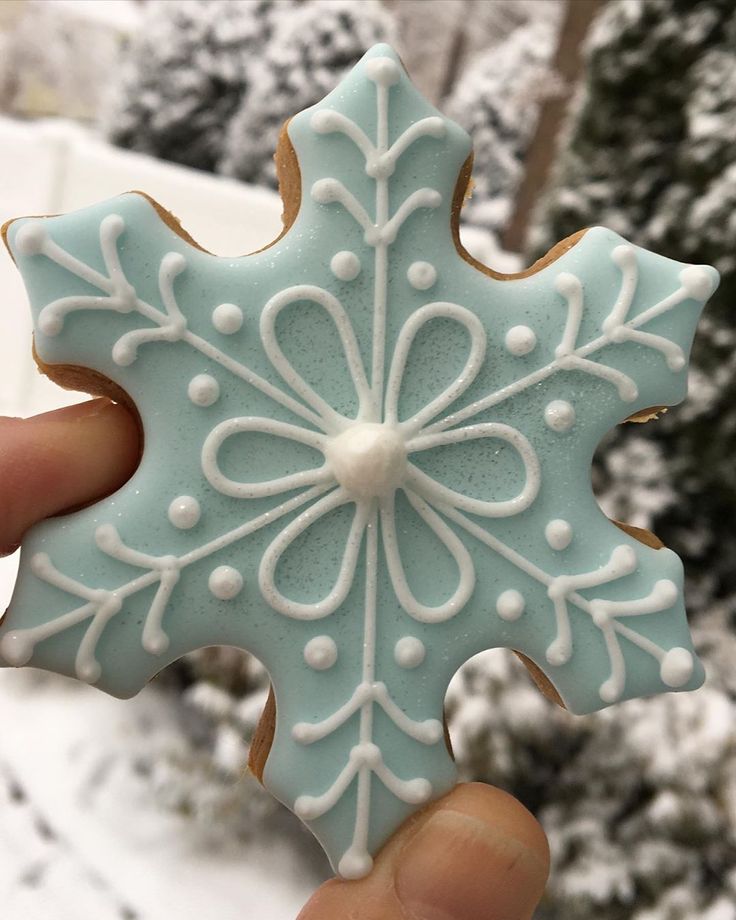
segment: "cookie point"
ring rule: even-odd
[[[34,646],[33,642],[24,635],[23,631],[14,631],[6,634],[0,642],[0,654],[7,663],[13,666],[18,667],[27,663],[32,657]]]
[[[677,688],[684,686],[692,676],[694,668],[693,656],[687,649],[680,647],[674,647],[668,651],[661,662],[660,675],[663,683],[668,687]]]
[[[715,271],[706,266],[698,266],[693,265],[687,267],[680,272],[679,278],[682,285],[690,297],[697,300],[704,301],[708,299],[714,291],[717,284],[717,279]]]
[[[368,78],[377,84],[384,87],[389,87],[399,82],[400,76],[400,69],[396,62],[388,57],[376,57],[366,62],[365,69]]]
[[[369,874],[373,865],[373,861],[370,855],[364,850],[351,847],[343,856],[340,860],[338,866],[338,871],[341,876],[346,879],[351,880],[362,878]]]
[[[15,237],[14,246],[15,250],[22,256],[34,256],[42,253],[48,238],[46,228],[41,220],[37,220],[23,225],[18,231]]]

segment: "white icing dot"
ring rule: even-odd
[[[554,666],[560,666],[568,662],[571,656],[570,644],[559,638],[557,638],[550,644],[545,653],[547,661]]]
[[[366,62],[365,69],[368,78],[377,84],[386,87],[392,86],[398,82],[400,77],[400,71],[398,66],[391,58],[385,57],[377,57]]]
[[[79,664],[76,670],[77,677],[81,680],[89,684],[94,684],[101,677],[101,667],[96,660],[90,660]]]
[[[358,276],[361,270],[361,263],[358,257],[354,252],[343,250],[335,254],[331,259],[330,266],[332,273],[339,279],[343,281],[352,281]]]
[[[338,656],[338,650],[336,644],[332,638],[325,635],[313,637],[305,646],[304,649],[304,660],[308,665],[316,670],[324,671],[330,668],[336,663]]]
[[[558,432],[563,432],[569,430],[575,423],[576,415],[574,407],[568,402],[564,400],[552,400],[546,407],[544,411],[544,419],[547,426],[551,429]]]
[[[418,290],[427,290],[433,286],[437,279],[437,273],[436,269],[431,263],[424,261],[415,261],[409,267],[407,271],[407,278],[412,287]]]
[[[702,301],[706,301],[714,291],[716,284],[716,278],[709,270],[701,266],[688,266],[681,271],[679,275],[680,282],[690,296],[695,299]]]
[[[351,880],[363,878],[369,874],[373,865],[373,860],[369,853],[365,850],[351,847],[342,857],[338,864],[338,871],[339,875],[346,879]]]
[[[33,221],[22,226],[18,231],[15,238],[15,248],[20,255],[27,256],[33,256],[41,253],[47,240],[47,233],[42,221]]]
[[[182,495],[174,499],[171,503],[168,510],[168,515],[169,519],[174,526],[180,529],[189,529],[195,526],[200,519],[201,511],[199,503],[193,496]]]
[[[243,321],[243,313],[240,307],[234,304],[228,303],[219,304],[213,311],[212,316],[212,322],[216,330],[222,334],[229,335],[236,333],[241,328]]]
[[[550,547],[559,551],[563,550],[570,544],[573,534],[571,525],[567,521],[560,519],[553,519],[545,526],[545,537]]]
[[[426,650],[424,643],[418,638],[411,636],[405,636],[397,641],[394,650],[394,657],[397,664],[402,667],[408,669],[412,669],[417,667],[425,660]]]
[[[620,696],[620,692],[615,682],[611,678],[602,684],[599,689],[599,693],[600,697],[604,702],[609,703],[615,702]]]
[[[497,599],[496,604],[496,609],[499,616],[503,619],[510,622],[519,619],[523,613],[525,608],[525,601],[523,596],[517,589],[509,589],[502,592]]]
[[[200,374],[190,380],[187,391],[189,398],[195,405],[202,407],[206,407],[215,403],[219,397],[220,393],[220,389],[217,380],[210,375],[206,374]]]
[[[693,658],[690,652],[683,647],[674,647],[668,651],[661,662],[660,675],[663,683],[670,687],[675,688],[685,685],[691,678],[694,665]]]
[[[530,353],[536,346],[537,342],[537,338],[534,332],[529,326],[523,325],[518,325],[509,329],[505,337],[505,345],[507,350],[512,354],[516,356],[523,356]]]
[[[27,636],[23,630],[19,632],[9,632],[5,635],[0,643],[0,653],[5,661],[12,666],[21,666],[27,663],[31,659],[34,649],[34,644]]]
[[[243,588],[244,580],[242,574],[232,566],[222,565],[215,568],[211,573],[208,580],[208,586],[211,593],[217,598],[223,600],[231,600],[237,596]]]

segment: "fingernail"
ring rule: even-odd
[[[110,409],[115,404],[105,397],[100,397],[87,400],[64,407],[39,414],[31,417],[27,421],[62,421],[67,422],[95,417]]]
[[[526,920],[531,917],[544,889],[547,871],[539,856],[523,843],[504,831],[474,817],[449,810],[440,810],[426,824],[407,844],[398,857],[394,875],[395,892],[410,920]]]

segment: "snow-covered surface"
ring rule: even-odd
[[[131,701],[114,700],[93,689],[63,679],[13,671],[0,671],[0,900],[4,920],[171,920],[200,920],[204,917],[233,920],[251,917],[261,920],[292,920],[313,887],[312,876],[293,847],[276,835],[261,836],[257,840],[224,844],[188,818],[160,811],[150,799],[150,787],[131,767],[127,741],[172,731],[173,718],[164,696],[151,687]]]

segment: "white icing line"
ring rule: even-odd
[[[437,191],[430,188],[422,188],[411,193],[402,203],[388,222],[379,227],[380,236],[383,242],[390,244],[394,242],[400,229],[409,217],[417,210],[424,208],[435,209],[442,203],[442,195]]]
[[[477,316],[462,306],[447,302],[434,302],[419,308],[406,320],[397,338],[389,374],[385,400],[385,421],[389,424],[398,424],[398,406],[402,382],[408,356],[417,334],[424,325],[436,318],[447,318],[456,321],[467,330],[470,340],[470,350],[464,366],[457,378],[442,392],[412,417],[401,423],[401,429],[408,437],[417,432],[430,420],[445,409],[471,386],[478,374],[485,357],[486,347],[486,335],[484,327]]]
[[[607,346],[615,343],[612,336],[615,328],[619,335],[626,336],[657,317],[689,299],[699,299],[686,286],[681,286],[666,297],[622,325],[617,324],[619,316],[630,308],[634,291],[628,292],[633,283],[630,274],[624,273],[620,292],[611,314],[606,318],[610,332],[606,332],[570,353],[564,354],[535,371],[495,391],[428,427],[425,431],[439,431],[460,423],[486,410],[502,403],[559,372],[567,370],[575,370],[593,374],[607,380],[616,386],[624,401],[632,401],[637,395],[631,395],[636,388],[634,382],[621,372],[595,362],[582,360]],[[572,336],[572,331],[566,334],[566,330],[575,328],[575,319],[568,316],[562,342],[568,343]],[[616,254],[621,247],[616,247],[611,256],[616,261]],[[709,296],[709,291],[695,291]]]
[[[416,620],[426,623],[436,623],[445,621],[457,615],[471,597],[475,584],[475,570],[468,550],[453,531],[425,501],[410,490],[405,490],[408,501],[447,549],[456,563],[459,574],[458,586],[448,600],[436,606],[428,606],[418,601],[408,585],[398,546],[395,517],[395,504],[393,496],[381,504],[381,520],[383,543],[388,570],[396,596],[405,611]]]
[[[567,303],[568,311],[566,323],[560,343],[555,350],[555,354],[558,358],[573,352],[576,345],[583,313],[583,289],[580,280],[574,275],[568,272],[564,272],[559,274],[555,280],[555,288],[560,295],[564,297]]]
[[[337,203],[342,205],[345,209],[365,231],[376,230],[365,209],[355,197],[344,185],[341,181],[333,178],[323,178],[314,183],[311,190],[312,197],[315,202],[326,205]]]
[[[321,134],[340,132],[347,136],[363,154],[367,162],[376,152],[373,144],[362,129],[351,119],[339,112],[332,110],[320,110],[313,115],[310,122],[311,128]]]
[[[357,503],[336,583],[326,597],[317,602],[304,603],[288,599],[277,588],[275,582],[275,570],[283,554],[303,532],[323,516],[352,501],[344,488],[338,487],[296,518],[280,532],[265,551],[259,567],[259,587],[268,604],[279,612],[291,618],[302,620],[313,620],[329,616],[343,603],[352,586],[358,557],[369,514],[369,504],[365,502]]]
[[[432,503],[448,503],[471,513],[493,518],[515,515],[529,507],[537,496],[541,483],[541,468],[535,451],[524,435],[513,427],[499,423],[484,423],[420,436],[409,442],[408,450],[414,452],[479,439],[497,439],[509,443],[518,453],[524,465],[525,479],[522,489],[514,498],[498,501],[486,501],[464,495],[434,480],[411,463],[406,481]]]
[[[122,544],[112,525],[101,525],[97,532],[97,539],[102,531],[100,548],[107,552],[108,545],[114,557],[119,551],[121,561],[129,561],[132,565],[151,566],[150,570],[113,590],[92,589],[58,572],[45,554],[36,554],[31,561],[31,568],[38,577],[68,593],[89,600],[86,604],[48,622],[24,629],[8,632],[0,642],[0,653],[12,665],[19,666],[30,660],[36,644],[60,633],[88,619],[96,617],[105,601],[113,595],[121,600],[138,592],[160,580],[164,568],[173,566],[172,557],[154,557],[139,553]],[[178,558],[178,566],[182,569],[248,536],[324,493],[330,486],[320,485],[312,488],[277,507],[191,551]]]
[[[436,507],[441,514],[457,523],[470,534],[537,581],[548,588],[548,594],[553,603],[557,621],[557,636],[547,649],[547,658],[551,665],[566,664],[572,652],[572,640],[567,603],[571,603],[588,614],[604,636],[612,669],[612,676],[601,688],[601,697],[608,703],[620,698],[625,684],[625,664],[615,634],[620,632],[661,663],[666,653],[664,649],[620,623],[615,617],[661,611],[670,608],[677,598],[676,586],[669,580],[664,579],[655,583],[649,595],[626,602],[617,602],[601,599],[587,600],[574,589],[594,587],[614,581],[633,573],[637,564],[635,551],[625,543],[615,547],[608,562],[599,569],[573,576],[552,576],[462,514],[454,507],[437,503]],[[612,604],[612,614],[606,609]]]
[[[282,310],[294,303],[301,301],[310,301],[322,307],[334,321],[344,352],[347,364],[358,398],[360,418],[368,414],[371,403],[370,390],[360,354],[359,346],[351,323],[343,306],[336,297],[324,289],[313,285],[298,285],[286,289],[273,296],[266,304],[261,316],[260,327],[263,346],[275,369],[294,391],[319,413],[322,420],[320,427],[327,425],[332,433],[343,429],[350,421],[336,411],[297,373],[280,348],[275,331],[275,323]]]
[[[428,116],[410,125],[389,148],[387,155],[393,163],[397,162],[406,151],[414,142],[423,137],[444,138],[447,133],[446,126],[442,118],[437,116]]]
[[[219,468],[218,455],[223,443],[233,435],[251,432],[258,432],[294,441],[324,452],[326,440],[324,436],[310,430],[283,422],[262,417],[242,417],[227,419],[214,427],[204,441],[201,453],[201,464],[205,477],[213,487],[222,494],[244,499],[254,499],[277,495],[300,487],[324,483],[336,484],[330,467],[326,463],[319,467],[260,482],[238,482],[225,476]]]

